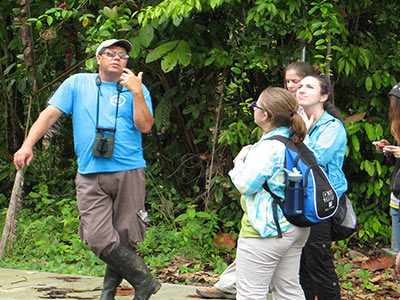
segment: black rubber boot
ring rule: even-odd
[[[122,281],[122,276],[121,276],[108,265],[107,265],[104,277],[103,284],[103,288],[100,300],[115,300],[115,295],[117,291],[117,289],[119,285]]]
[[[135,296],[132,300],[148,300],[152,294],[156,294],[161,287],[161,285],[150,273],[142,258],[137,255],[135,251],[121,243],[111,252],[111,253],[101,259],[109,265],[135,288]]]

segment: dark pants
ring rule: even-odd
[[[330,219],[317,224],[311,227],[310,235],[307,242],[302,251],[300,270],[300,282],[306,297],[306,300],[314,300],[316,295],[319,300],[340,300],[340,286],[333,262],[333,255],[331,251],[331,224]]]
[[[98,173],[83,175],[78,173],[76,179],[77,197],[80,219],[80,225],[79,232],[81,237],[84,242],[89,244],[92,251],[99,257],[106,256],[122,242],[133,250],[137,248],[136,243],[144,240],[145,237],[146,225],[139,216],[138,212],[145,209],[145,177],[144,168],[133,170],[109,173]]]

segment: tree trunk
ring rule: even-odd
[[[9,207],[6,218],[1,241],[0,242],[0,263],[2,258],[7,241],[8,240],[10,244],[13,239],[15,235],[16,218],[19,210],[20,210],[22,202],[21,193],[24,180],[23,169],[17,171],[15,179],[11,197]]]
[[[19,169],[16,174],[10,201],[5,224],[0,245],[0,261],[3,254],[8,239],[10,247],[12,241],[15,237],[15,230],[17,222],[16,219],[22,203],[22,189],[24,180],[23,169]],[[26,123],[25,136],[26,137],[29,124],[30,113],[32,100],[32,97],[37,89],[36,81],[34,74],[35,74],[33,50],[33,44],[31,27],[29,25],[21,26],[19,33],[19,38],[24,46],[25,47],[23,52],[27,73],[27,77],[31,74],[33,78],[31,92],[32,90],[28,110],[29,110]],[[29,0],[21,0],[17,2],[21,7],[17,10],[13,10],[16,14],[14,19],[15,23],[25,24],[26,20],[30,17],[30,4]],[[12,131],[17,131],[16,120],[11,117]],[[13,101],[10,101],[11,106],[6,106],[6,108],[10,108],[11,115],[15,117],[15,110],[13,115],[11,110],[17,108],[12,106]],[[16,140],[15,142],[15,146],[19,147]],[[25,122],[19,122],[23,124]]]

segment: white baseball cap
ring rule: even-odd
[[[394,96],[398,98],[399,100],[400,98],[400,82],[398,83],[392,88],[388,94],[388,96]]]
[[[109,40],[103,41],[98,47],[96,51],[96,56],[100,54],[104,49],[113,46],[111,45],[116,45],[116,44],[126,49],[127,53],[128,53],[132,50],[132,46],[130,42],[128,40],[122,39],[111,39]]]

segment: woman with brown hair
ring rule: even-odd
[[[307,76],[310,75],[316,74],[314,67],[310,64],[306,62],[302,62],[298,61],[299,62],[294,62],[289,65],[285,68],[285,88],[291,93],[295,95],[299,84],[302,79]]]
[[[200,287],[196,289],[197,293],[204,298],[211,299],[236,299],[236,261],[235,259],[221,275],[218,282],[214,286],[210,287]],[[285,87],[291,94],[295,95],[298,85],[302,78],[308,75],[312,75],[316,73],[313,66],[306,62],[293,62],[286,67],[284,71]]]
[[[278,230],[274,218],[271,194],[262,187],[266,181],[272,192],[280,197],[284,198],[285,177],[284,173],[285,159],[285,146],[281,141],[268,139],[269,137],[278,135],[290,138],[296,143],[302,142],[307,133],[303,118],[297,113],[299,107],[294,96],[284,88],[271,87],[264,90],[260,95],[257,101],[252,104],[254,111],[254,122],[263,130],[263,134],[259,141],[253,145],[243,147],[234,160],[234,167],[229,173],[232,181],[241,194],[241,206],[244,211],[237,251],[236,264],[236,299],[265,300],[271,284],[275,287],[272,291],[274,299],[282,299],[301,300],[305,299],[299,280],[298,272],[293,270],[299,270],[301,250],[309,235],[309,227],[298,227],[289,223],[280,210],[278,214],[278,221],[284,238],[278,238]]]
[[[344,193],[347,189],[348,183],[342,170],[346,149],[347,135],[339,111],[332,105],[332,84],[327,76],[312,75],[304,77],[300,82],[297,92],[297,101],[302,108],[306,123],[309,130],[306,138],[304,142],[314,153],[321,164],[327,167],[329,179],[339,198],[343,201],[343,197]],[[331,249],[332,238],[331,231],[332,224],[330,218],[312,226],[308,240],[302,251],[300,274],[300,281],[307,300],[314,300],[316,296],[320,300],[340,300],[340,288],[338,279],[333,262],[333,257]]]
[[[377,142],[373,142],[377,151],[386,155],[391,163],[395,165],[395,167],[392,173],[390,187],[391,193],[390,210],[392,218],[392,230],[394,239],[392,243],[392,248],[400,252],[400,224],[399,220],[400,184],[400,148],[399,144],[400,140],[400,83],[397,83],[391,90],[388,95],[390,100],[389,114],[389,118],[391,122],[391,132],[394,138],[394,145],[390,145],[388,141],[383,139]]]

